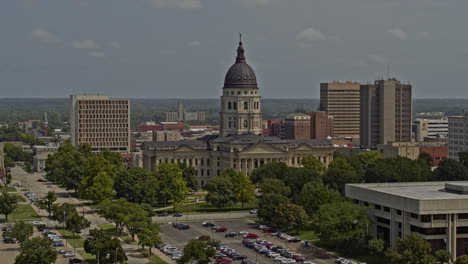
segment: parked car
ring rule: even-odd
[[[201,225],[208,227],[212,227],[216,225],[214,221],[205,221],[201,223],[203,224]]]
[[[301,239],[293,237],[291,238],[290,239],[289,237],[288,242],[292,243],[296,243],[301,241]]]
[[[177,223],[175,227],[176,229],[181,230],[186,230],[190,229],[190,226],[187,224],[181,223]]]
[[[169,213],[167,212],[161,212],[157,214],[159,218],[160,217],[165,217],[169,215]]]
[[[179,212],[177,213],[176,213],[172,216],[175,217],[182,217],[183,215],[183,214]]]
[[[75,254],[71,252],[67,252],[63,254],[63,257],[70,258],[75,256]]]
[[[225,227],[220,227],[214,230],[217,232],[226,232],[228,229]]]
[[[217,263],[232,263],[232,260],[228,258],[218,258],[214,261]]]
[[[77,263],[82,263],[82,260],[80,259],[75,258],[71,258],[70,260],[69,258],[69,262],[70,264]]]
[[[252,233],[248,233],[244,235],[245,238],[254,239],[258,238],[259,236],[256,234]]]
[[[228,237],[236,237],[237,235],[237,233],[235,232],[230,232],[226,234],[225,235],[226,239]]]
[[[252,209],[254,210],[250,210],[250,214],[257,214],[258,213],[258,209]]]
[[[63,247],[64,245],[64,244],[60,242],[57,242],[53,243],[53,246],[56,247]]]

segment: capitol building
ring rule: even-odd
[[[220,175],[224,169],[231,168],[249,174],[256,168],[270,162],[283,162],[290,166],[299,167],[301,158],[308,156],[313,156],[320,160],[324,165],[328,165],[333,159],[333,146],[329,140],[284,140],[277,137],[268,137],[262,136],[262,123],[261,98],[255,73],[251,67],[246,63],[245,52],[242,41],[240,41],[235,62],[226,73],[224,85],[220,102],[220,135],[208,136],[194,140],[188,140],[168,142],[143,142],[143,167],[153,172],[160,163],[185,163],[196,170],[197,181],[200,186],[204,186],[211,177]]]

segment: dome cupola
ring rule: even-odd
[[[245,55],[244,56],[245,51],[243,45],[242,40],[239,40],[239,45],[237,49],[237,54],[235,63],[230,67],[226,74],[225,79],[224,88],[247,88],[251,89],[254,88],[258,88],[257,83],[255,72],[253,70],[246,62]]]

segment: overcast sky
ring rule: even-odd
[[[236,32],[242,32],[248,63],[255,69],[263,98],[319,98],[319,82],[351,80],[365,82],[386,76],[389,63],[391,76],[413,84],[414,98],[468,98],[468,16],[468,1],[464,0],[0,0],[0,97],[66,97],[71,94],[82,93],[108,94],[115,97],[150,98],[213,98],[220,95],[225,72],[234,61],[238,37]]]

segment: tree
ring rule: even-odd
[[[431,178],[432,175],[431,168],[427,166],[426,162],[419,160],[412,160],[408,158],[399,156],[392,158],[388,158],[377,160],[373,166],[368,168],[365,177],[365,181],[370,183],[383,182],[405,182],[426,181]]]
[[[114,181],[110,175],[105,171],[99,171],[94,177],[90,176],[84,178],[81,183],[80,190],[83,195],[97,203],[107,199],[111,199],[114,195],[114,188],[113,190]]]
[[[446,263],[448,263],[451,259],[451,255],[449,251],[447,250],[439,249],[441,250],[437,250],[434,254],[435,259],[441,264]],[[467,262],[468,264],[468,261]]]
[[[303,207],[301,206],[290,203],[282,203],[276,210],[277,217],[276,220],[277,225],[286,229],[292,228],[296,229],[296,232],[299,233],[299,229],[305,225],[309,219]]]
[[[219,243],[210,239],[193,239],[188,242],[183,251],[183,255],[178,262],[180,264],[190,263],[195,262],[201,264],[206,264],[210,263],[211,259],[216,253],[216,248]]]
[[[460,152],[458,153],[459,161],[460,162],[467,168],[468,168],[468,152]]]
[[[138,234],[139,245],[141,245],[143,249],[146,245],[149,249],[150,256],[151,254],[151,249],[161,242],[161,240],[159,234],[159,229],[151,228],[143,228]]]
[[[78,234],[82,230],[90,226],[90,222],[83,216],[80,216],[76,209],[75,210],[75,211],[69,215],[66,215],[65,222],[65,229],[73,233],[73,240],[75,243],[75,237],[77,232]]]
[[[363,169],[366,169],[372,166],[379,160],[383,159],[383,155],[381,152],[377,151],[365,151],[367,152],[362,152],[357,155],[359,157],[361,165]]]
[[[429,243],[425,240],[417,233],[408,233],[403,239],[399,239],[397,242],[396,248],[391,248],[387,251],[387,255],[392,261],[392,263],[399,264],[429,264],[433,263],[433,258],[431,255],[431,247]]]
[[[135,236],[137,233],[139,231],[148,225],[149,218],[148,217],[145,210],[142,209],[139,205],[135,204],[131,207],[131,210],[127,216],[124,221],[125,226],[129,232],[133,241],[135,240]]]
[[[190,190],[197,191],[199,187],[196,178],[196,172],[195,168],[192,167],[187,165],[184,163],[178,163],[180,170],[181,168],[182,173],[182,177],[185,181],[187,184],[187,186]]]
[[[182,171],[177,164],[169,163],[165,163],[158,166],[155,172],[156,177],[159,181],[160,185],[160,194],[164,201],[169,201],[173,203],[174,212],[176,210],[176,205],[186,198],[189,191],[187,187],[187,183],[185,181],[182,177]]]
[[[122,247],[118,238],[113,238],[107,235],[100,229],[91,229],[90,232],[90,237],[87,238],[84,243],[84,248],[86,252],[90,254],[95,255],[99,263],[106,264],[110,264],[118,262],[121,263],[127,261],[127,257]]]
[[[57,200],[57,198],[54,191],[49,191],[46,195],[40,202],[41,206],[48,212],[48,217],[50,218],[51,216],[53,203]]]
[[[102,202],[98,205],[99,214],[103,216],[107,221],[115,223],[117,231],[118,229],[121,235],[125,226],[125,222],[127,218],[132,212],[132,207],[137,205],[124,200],[126,199],[121,198],[117,200],[106,200]]]
[[[244,203],[252,201],[255,197],[255,186],[252,182],[250,178],[242,172],[237,172],[231,168],[226,170],[218,177],[225,177],[230,180],[233,186],[234,197],[236,202],[241,202],[241,207],[244,208]]]
[[[256,183],[260,182],[265,178],[270,178],[284,180],[284,178],[287,172],[288,168],[288,167],[285,163],[281,162],[271,162],[260,166],[260,167],[253,170],[251,177],[253,182]]]
[[[257,214],[260,219],[264,222],[269,225],[274,224],[276,224],[275,219],[276,221],[277,213],[277,209],[281,204],[290,202],[288,198],[280,194],[275,193],[271,193],[271,194],[262,195],[260,199],[259,200],[258,212]]]
[[[385,243],[383,240],[375,238],[368,240],[368,247],[371,253],[375,255],[382,255],[382,254],[384,251],[385,247]]]
[[[78,151],[68,142],[60,147],[57,153],[51,154],[50,153],[46,161],[46,166],[45,170],[47,173],[46,177],[50,180],[57,182],[62,182],[67,190],[72,189],[76,191],[79,189],[81,180],[83,179],[86,174],[87,159],[84,154]]]
[[[16,195],[7,193],[5,189],[4,188],[1,192],[0,197],[0,214],[4,214],[5,215],[5,219],[8,220],[8,215],[10,214],[16,209],[17,205],[17,197]]]
[[[333,241],[339,246],[350,241],[358,241],[366,236],[368,223],[368,216],[367,209],[346,201],[336,202],[322,205],[318,211],[314,215],[312,221],[312,225],[319,238],[328,241]]]
[[[296,203],[302,205],[307,214],[312,217],[315,212],[319,210],[320,206],[325,205],[323,204],[331,203],[343,200],[343,199],[340,193],[333,189],[329,188],[319,181],[313,181],[304,185],[301,191],[296,199]]]
[[[15,264],[30,264],[28,263],[46,264],[55,263],[57,256],[57,252],[52,246],[52,242],[46,238],[35,237],[25,241],[21,247],[20,253],[15,259]]]
[[[465,256],[461,256],[457,258],[454,264],[468,264],[468,255],[463,255]]]
[[[29,237],[31,237],[34,231],[32,225],[24,222],[25,221],[18,221],[14,226],[11,232],[11,236],[16,239],[20,242],[26,241]]]
[[[232,182],[228,178],[224,177],[214,177],[208,181],[205,187],[208,192],[206,196],[206,201],[214,205],[215,207],[220,208],[233,204],[235,200],[235,196],[234,189]]]
[[[301,190],[304,185],[309,182],[314,181],[320,180],[321,178],[319,174],[313,170],[312,170],[305,168],[300,168],[290,167],[286,172],[286,174],[284,180],[286,185],[290,187],[292,193],[294,194],[298,194]]]
[[[452,159],[444,159],[446,160],[442,160],[439,164],[439,166],[434,172],[434,180],[443,181],[468,180],[468,170],[462,163]]]
[[[434,165],[434,160],[432,156],[429,153],[425,152],[421,152],[418,156],[418,160],[420,160],[424,162],[428,167],[433,167]]]
[[[131,169],[123,168],[117,175],[115,181],[114,188],[116,192],[116,196],[120,198],[124,198],[130,202],[137,203],[143,203],[154,204],[157,198],[159,190],[159,183],[155,176],[151,174],[148,170],[139,167],[129,168]]]
[[[291,192],[291,191],[290,187],[286,186],[282,180],[270,178],[264,178],[258,185],[258,186],[261,191],[262,195],[273,193],[282,194],[280,195],[289,196]]]
[[[329,165],[327,172],[323,176],[323,182],[329,187],[338,191],[343,194],[344,194],[345,183],[355,183],[362,182],[362,180],[356,172],[356,170],[349,164],[345,158],[339,157],[333,160]]]
[[[300,162],[303,167],[309,169],[313,170],[315,172],[320,175],[324,173],[325,169],[325,167],[321,161],[316,158],[312,156],[305,156],[307,157],[303,157]]]
[[[53,204],[52,209],[52,219],[57,221],[60,223],[65,223],[68,216],[71,216],[73,213],[77,212],[75,207],[71,204],[67,203],[63,203],[59,204]]]

